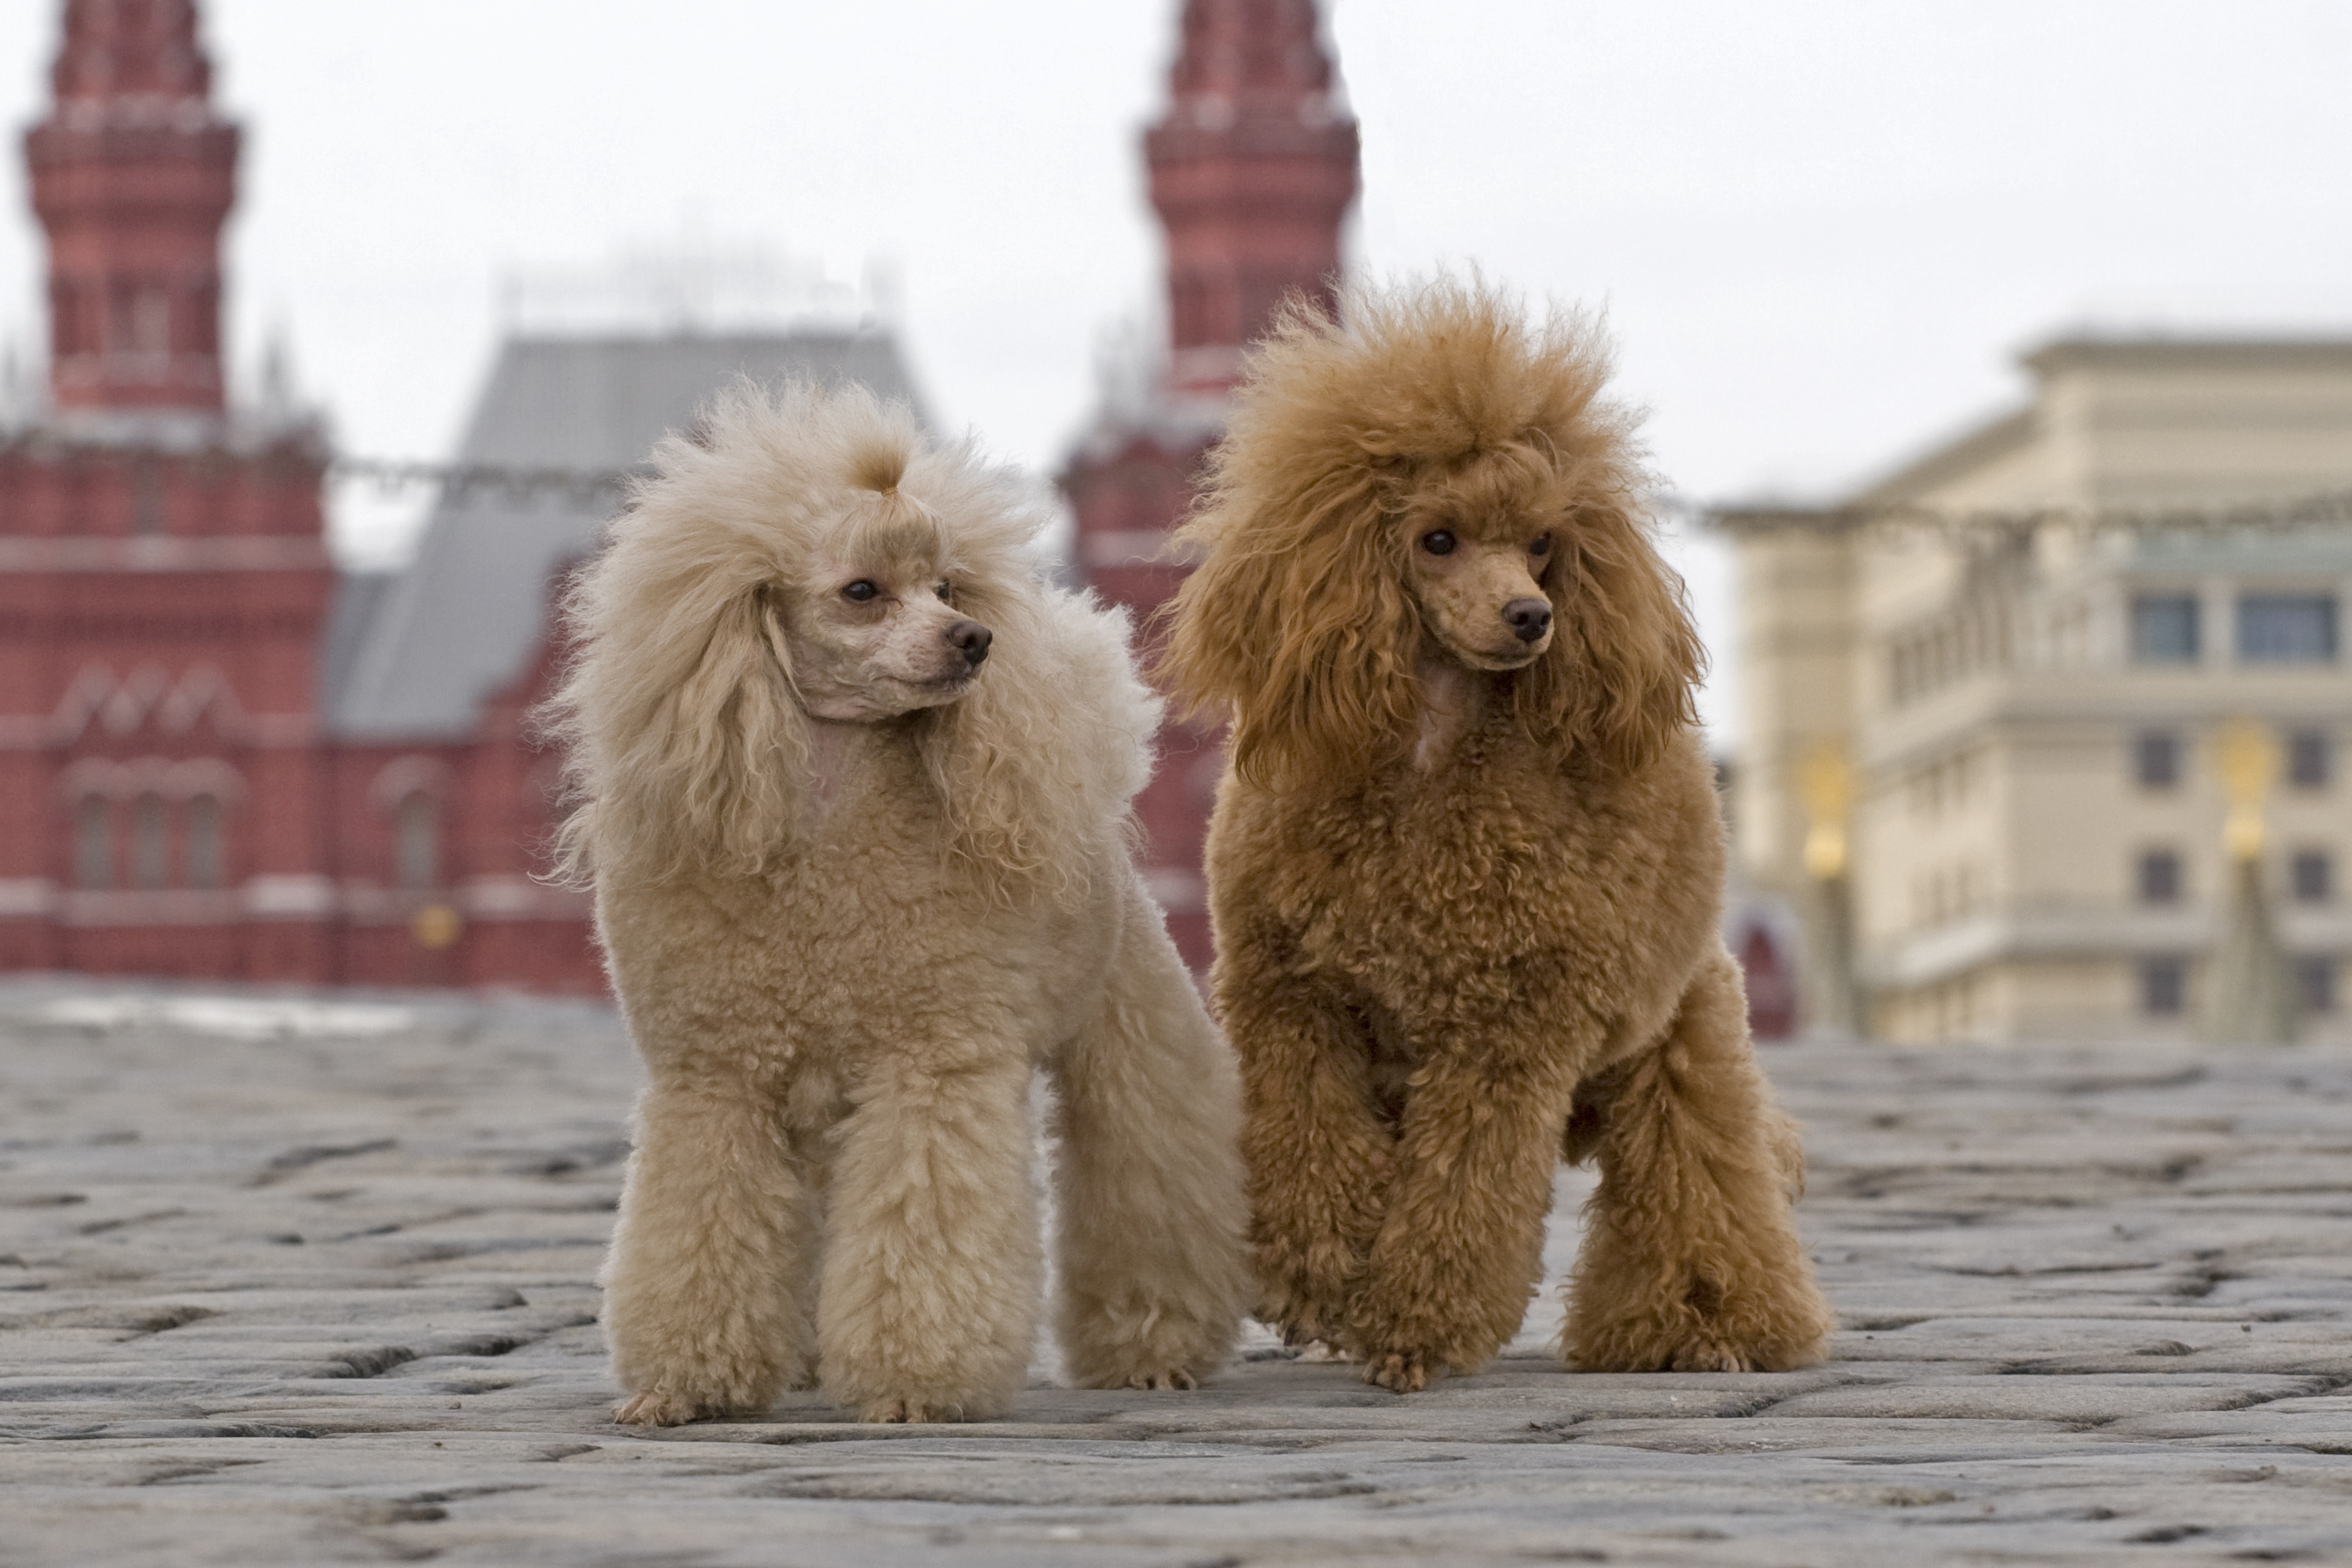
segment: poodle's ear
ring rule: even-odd
[[[709,635],[656,730],[664,766],[672,785],[667,793],[680,830],[707,845],[721,868],[748,873],[764,872],[793,836],[808,743],[800,706],[792,694],[788,649],[776,606],[763,587],[734,597],[713,616]]]
[[[1403,747],[1418,709],[1419,610],[1405,586],[1402,548],[1376,477],[1361,463],[1327,466],[1320,485],[1267,504],[1237,488],[1212,492],[1200,515],[1179,535],[1179,546],[1207,547],[1205,558],[1180,588],[1160,669],[1188,715],[1223,711],[1231,717],[1231,754],[1239,775],[1258,787],[1280,790],[1358,776]]]
[[[1551,650],[1513,683],[1519,716],[1531,735],[1559,751],[1563,764],[1593,758],[1612,769],[1632,770],[1646,764],[1680,731],[1696,723],[1694,689],[1704,672],[1706,653],[1689,616],[1680,579],[1665,565],[1628,507],[1613,501],[1587,507],[1571,518],[1547,586],[1559,625]]]
[[[568,605],[579,655],[551,706],[554,732],[572,745],[572,774],[583,802],[558,835],[560,867],[574,879],[626,863],[664,875],[692,870],[753,875],[766,869],[793,836],[807,750],[805,728],[791,690],[785,643],[767,591],[737,573],[696,570],[705,564],[686,552],[663,549],[643,533],[620,538],[581,580]]]

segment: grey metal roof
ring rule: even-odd
[[[479,486],[442,499],[429,520],[414,561],[387,586],[358,573],[344,579],[321,664],[322,705],[331,728],[350,739],[451,738],[471,732],[481,701],[519,676],[540,643],[553,574],[593,550],[613,505],[611,495],[548,488],[518,494]],[[663,434],[688,426],[705,399],[740,374],[768,385],[791,378],[862,382],[880,395],[922,407],[893,339],[877,330],[803,330],[761,335],[509,340],[502,349],[457,455],[458,465],[611,472],[638,464]]]
[[[346,684],[369,626],[387,592],[398,580],[396,572],[378,570],[344,573],[340,579],[320,650],[318,677],[322,706],[328,706]]]

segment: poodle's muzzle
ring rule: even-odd
[[[960,653],[964,662],[964,675],[975,670],[988,656],[992,636],[991,629],[976,621],[961,619],[948,626],[943,633],[946,642]]]
[[[1512,600],[1502,608],[1502,617],[1518,641],[1530,644],[1539,642],[1549,630],[1554,616],[1549,600],[1530,597]]]

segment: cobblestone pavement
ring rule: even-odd
[[[1054,1387],[1047,1358],[1011,1420],[958,1427],[866,1427],[797,1395],[762,1418],[646,1434],[611,1426],[592,1277],[612,1218],[635,1064],[610,1015],[582,1006],[448,999],[319,1004],[24,982],[0,988],[0,1563],[307,1563],[426,1559],[479,1564],[1209,1564],[1582,1563],[1734,1564],[2352,1563],[2352,1055],[2305,1049],[2203,1056],[2158,1047],[1928,1051],[1802,1046],[1769,1054],[1786,1099],[1809,1123],[1813,1179],[1801,1216],[1844,1325],[1829,1365],[1788,1375],[1572,1375],[1543,1354],[1559,1311],[1549,1293],[1496,1369],[1404,1400],[1364,1387],[1349,1366],[1294,1360],[1261,1334],[1220,1378],[1195,1394],[1109,1394]],[[1553,1273],[1570,1256],[1582,1176],[1564,1175]]]

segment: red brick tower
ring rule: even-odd
[[[218,415],[225,405],[220,354],[219,233],[234,202],[238,130],[217,117],[209,101],[210,67],[195,38],[195,14],[190,0],[68,0],[63,41],[51,73],[55,106],[26,139],[34,207],[49,237],[52,387],[60,415],[86,411],[174,410]]]
[[[233,203],[237,131],[215,113],[191,0],[66,0],[51,113],[25,138],[36,212],[48,234],[52,319],[49,418],[0,440],[0,966],[266,978],[323,978],[330,973],[331,884],[324,871],[323,754],[317,744],[316,645],[335,581],[321,536],[320,483],[325,456],[315,425],[236,422],[226,409],[220,337],[219,229]]]
[[[1129,368],[1126,390],[1108,386],[1104,407],[1060,479],[1076,516],[1078,570],[1103,598],[1132,608],[1140,624],[1172,594],[1183,570],[1166,556],[1167,535],[1189,505],[1202,456],[1217,437],[1243,347],[1261,331],[1284,297],[1296,290],[1328,301],[1340,265],[1339,227],[1358,189],[1358,126],[1338,98],[1313,0],[1186,0],[1168,111],[1144,137],[1152,202],[1166,233],[1169,340],[1165,362]],[[1200,867],[1202,840],[1222,758],[1215,730],[1172,725],[1162,732],[1160,768],[1138,805],[1149,839],[1145,863],[1180,947],[1195,968],[1205,968],[1212,948]]]
[[[1314,0],[1188,0],[1183,11],[1181,50],[1171,72],[1170,109],[1144,138],[1152,201],[1167,235],[1171,382],[1179,391],[1222,394],[1234,380],[1241,347],[1261,331],[1284,296],[1297,289],[1328,301],[1340,266],[1339,228],[1359,183],[1357,124],[1334,99],[1334,70],[1319,42]]]

